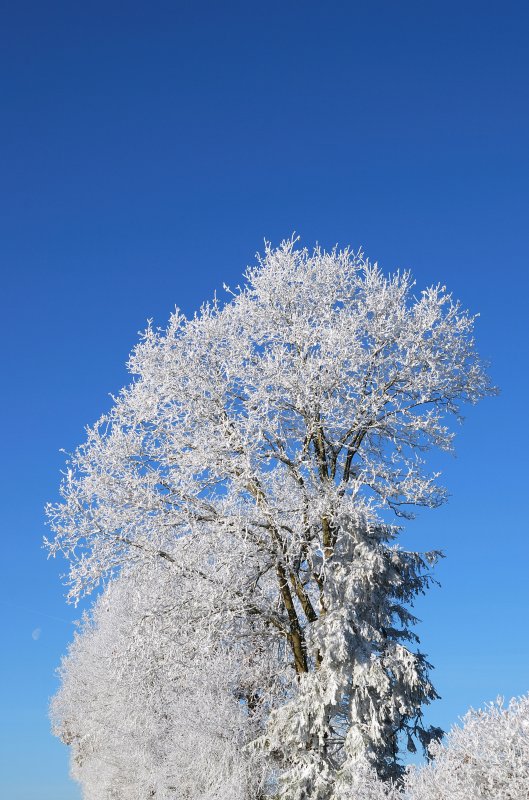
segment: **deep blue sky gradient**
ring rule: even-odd
[[[482,313],[476,330],[481,353],[489,360],[502,396],[471,409],[458,441],[458,457],[437,459],[452,495],[448,505],[409,524],[402,543],[424,548],[443,547],[448,555],[437,572],[442,584],[418,606],[424,647],[436,667],[435,682],[443,697],[430,712],[431,721],[448,727],[469,705],[529,690],[527,497],[528,419],[527,364],[529,127],[529,5],[521,2],[350,2],[40,3],[0,3],[0,259],[3,291],[2,438],[7,450],[0,464],[2,495],[2,569],[0,609],[2,615],[0,796],[15,800],[73,800],[80,795],[68,778],[67,751],[48,734],[47,703],[57,684],[53,675],[79,612],[65,605],[59,576],[65,564],[47,562],[42,545],[44,501],[56,498],[63,458],[58,448],[73,449],[127,379],[124,363],[148,317],[163,326],[175,304],[190,314],[226,282],[233,286],[266,237],[276,243],[296,230],[305,244],[361,246],[387,270],[412,267],[419,289],[432,282],[446,283],[469,308]]]

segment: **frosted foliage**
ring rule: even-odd
[[[236,692],[245,666],[225,651],[203,654],[182,626],[185,605],[171,575],[158,567],[140,575],[124,576],[109,586],[83,621],[61,669],[61,688],[51,703],[54,732],[71,748],[71,774],[82,786],[84,800],[138,800],[153,797],[169,800],[247,800],[257,796],[262,770],[256,754],[244,748],[256,734]]]
[[[331,800],[404,800],[404,795],[396,783],[383,781],[379,778],[376,773],[364,759],[359,758],[351,768],[344,768],[338,777]]]
[[[292,765],[282,776],[280,784],[288,800],[302,799],[310,789],[313,800],[329,797],[337,771],[354,767],[357,760],[364,760],[376,768],[382,777],[398,777],[395,731],[418,736],[425,745],[442,733],[439,729],[424,729],[421,724],[420,707],[437,696],[427,676],[428,665],[423,656],[403,646],[404,632],[393,625],[396,617],[406,624],[412,619],[402,603],[411,599],[427,580],[418,573],[427,566],[420,556],[389,546],[390,529],[370,526],[366,520],[340,519],[335,548],[336,558],[327,571],[326,611],[312,627],[308,646],[318,654],[318,668],[301,676],[298,691],[294,698],[272,713],[268,729],[268,746],[277,753],[283,751],[286,764]],[[289,751],[283,742],[297,742],[299,748]],[[432,562],[436,554],[428,554]]]
[[[408,272],[386,277],[377,266],[350,251],[308,252],[289,240],[276,249],[269,247],[256,267],[247,270],[244,287],[228,293],[228,302],[208,304],[191,320],[176,311],[165,331],[148,328],[129,360],[134,380],[116,399],[111,411],[88,430],[86,442],[70,457],[60,503],[47,508],[54,537],[48,544],[51,554],[63,553],[70,561],[70,598],[74,601],[117,573],[164,562],[177,583],[193,580],[199,588],[189,599],[187,610],[203,653],[215,653],[220,640],[241,651],[248,666],[239,691],[257,726],[256,747],[268,755],[273,790],[290,799],[330,797],[339,774],[362,756],[384,780],[401,775],[398,742],[427,747],[441,731],[422,727],[421,707],[436,697],[424,656],[418,651],[410,606],[428,584],[428,572],[439,553],[410,553],[398,548],[398,528],[387,524],[389,511],[408,519],[416,506],[437,507],[446,497],[438,475],[429,472],[423,459],[431,448],[452,449],[453,433],[447,418],[459,417],[461,404],[475,402],[493,391],[473,345],[473,319],[440,285],[417,293]],[[208,613],[196,613],[197,597]]]
[[[529,797],[529,695],[514,700],[505,708],[500,700],[483,710],[470,710],[463,720],[463,726],[453,727],[445,744],[433,746],[434,761],[430,765],[412,771],[408,777],[406,800],[524,800]]]

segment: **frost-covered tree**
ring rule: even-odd
[[[198,647],[209,652],[221,640],[258,654],[240,690],[249,713],[259,714],[262,730],[255,743],[268,753],[281,798],[326,800],[360,758],[367,761],[384,780],[400,776],[399,743],[428,746],[441,732],[422,726],[422,706],[436,697],[424,655],[417,651],[410,605],[429,583],[428,570],[439,554],[406,552],[397,545],[398,527],[389,524],[388,512],[407,519],[416,506],[436,507],[445,500],[445,491],[423,462],[429,449],[451,450],[453,437],[447,418],[460,416],[461,403],[474,403],[492,391],[472,338],[474,319],[439,285],[415,295],[409,272],[386,277],[379,268],[349,250],[311,253],[288,241],[266,253],[224,305],[214,300],[190,320],[175,312],[165,332],[149,327],[129,360],[134,382],[120,393],[111,411],[89,430],[87,441],[72,455],[62,489],[63,501],[47,509],[55,537],[49,544],[51,554],[62,552],[70,561],[71,597],[73,601],[121,569],[133,569],[157,559],[169,563],[176,580],[193,578],[210,601],[208,621],[196,626]],[[262,675],[278,673],[282,680],[262,680]]]
[[[192,635],[194,620],[187,618],[187,602],[194,593],[193,586],[181,581],[176,586],[173,575],[160,563],[121,576],[109,585],[83,620],[60,668],[61,686],[51,705],[54,732],[71,748],[71,773],[81,786],[85,800],[143,800],[154,798],[165,800],[247,800],[260,796],[263,770],[257,753],[245,747],[255,735],[254,724],[237,694],[246,665],[237,649],[220,647],[205,655]],[[199,613],[200,601],[195,598],[194,615]]]

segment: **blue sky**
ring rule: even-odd
[[[13,800],[75,800],[80,795],[68,778],[67,752],[49,733],[46,704],[56,685],[53,672],[71,636],[77,611],[65,605],[59,577],[65,565],[47,561],[42,547],[44,501],[56,498],[63,458],[58,449],[72,449],[127,379],[123,363],[148,317],[163,325],[175,305],[190,313],[225,282],[233,285],[266,238],[276,242],[297,230],[303,242],[360,246],[386,269],[412,268],[420,288],[431,282],[445,282],[466,306],[481,313],[476,336],[502,394],[470,410],[457,444],[459,457],[438,459],[452,496],[448,505],[409,524],[402,543],[422,548],[441,547],[448,553],[437,574],[443,584],[420,603],[421,634],[442,698],[430,712],[431,721],[448,727],[469,705],[529,690],[527,497],[527,361],[529,128],[527,36],[529,13],[527,3],[334,2],[44,3],[19,1],[0,5],[0,256],[3,295],[2,438],[8,451],[0,463],[2,493],[2,570],[0,608],[2,616],[0,794]]]

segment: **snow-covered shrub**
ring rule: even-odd
[[[481,710],[470,710],[464,718],[462,726],[456,726],[451,730],[443,744],[434,744],[431,749],[434,758],[429,765],[409,771],[406,789],[406,800],[526,800],[529,796],[529,694],[517,699],[512,699],[506,708],[500,700]]]

